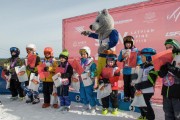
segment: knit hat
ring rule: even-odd
[[[64,59],[68,60],[69,53],[68,53],[67,49],[64,49],[59,56],[59,58],[66,58]]]

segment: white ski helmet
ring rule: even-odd
[[[29,48],[34,50],[32,51],[36,51],[36,47],[35,44],[29,44],[25,46],[27,47],[25,48]]]
[[[85,46],[81,48],[79,52],[81,55],[84,50],[88,55],[89,57],[91,53],[91,52],[90,48],[87,46]]]

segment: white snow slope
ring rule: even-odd
[[[131,120],[138,119],[136,118],[141,114],[129,111],[122,111],[120,110],[118,115],[116,116],[115,116],[110,113],[109,112],[106,116],[102,115],[101,114],[101,107],[99,107],[99,109],[95,115],[90,114],[90,112],[83,112],[81,111],[82,105],[83,104],[79,103],[72,102],[71,109],[69,112],[63,113],[58,111],[58,109],[51,108],[51,107],[43,109],[42,110],[41,106],[43,102],[42,94],[41,97],[41,103],[34,105],[30,104],[26,104],[25,101],[17,101],[19,100],[14,101],[10,101],[10,95],[0,95],[0,100],[2,101],[2,105],[0,105],[0,120],[58,120],[56,119],[61,120]],[[157,105],[153,104],[153,107],[155,112],[156,118],[155,120],[164,120],[164,113],[162,109],[162,105]]]

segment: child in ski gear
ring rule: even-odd
[[[35,73],[36,76],[38,76],[37,66],[38,66],[40,62],[40,58],[36,52],[36,46],[33,44],[29,44],[26,46],[26,50],[27,54],[28,54],[26,60],[25,58],[26,70],[28,77],[28,79],[30,79],[30,77],[31,73]],[[21,85],[24,90],[26,94],[26,103],[30,103],[35,104],[40,102],[39,96],[39,92],[38,91],[34,91],[28,88],[29,82],[29,81],[30,80],[26,81],[23,83]],[[36,57],[35,65],[33,66],[27,65],[27,63],[26,63],[28,60],[28,55],[35,55]]]
[[[177,91],[180,91],[180,55],[180,44],[177,40],[173,39],[167,39],[164,44],[167,50],[168,49],[172,49],[173,57],[174,58],[172,62],[173,63],[169,63],[169,62],[161,66],[159,71],[158,74],[162,79],[163,77],[163,85],[161,95],[162,93],[163,99],[163,109],[165,113],[165,120],[179,120],[180,118],[179,114],[180,112],[180,93]]]
[[[6,76],[9,76],[11,74],[10,82],[10,86],[9,90],[11,91],[11,99],[14,100],[18,98],[18,96],[19,94],[19,98],[22,100],[24,97],[24,93],[22,87],[21,89],[21,84],[18,79],[17,75],[15,71],[15,67],[18,66],[22,66],[23,64],[22,60],[19,57],[20,52],[19,48],[15,47],[12,47],[10,48],[11,58],[7,59],[7,60],[4,65],[4,69],[3,69],[5,73]]]
[[[53,90],[53,83],[54,85],[52,77],[55,73],[55,69],[58,65],[57,62],[53,56],[53,49],[51,47],[47,47],[45,48],[44,49],[44,54],[45,58],[41,61],[41,63],[46,65],[46,67],[44,67],[44,71],[49,72],[49,75],[42,79],[41,79],[43,82],[43,90],[44,102],[42,106],[42,108],[46,108],[50,106],[50,98],[52,94]],[[53,105],[54,108],[57,108],[58,103],[54,104],[56,105]]]
[[[134,38],[131,36],[127,36],[123,38],[124,44],[124,49],[121,50],[119,55],[118,57],[118,61],[122,62],[124,63],[123,72],[124,88],[124,101],[127,102],[134,98],[134,93],[135,91],[133,86],[131,86],[131,81],[132,81],[131,79],[132,67],[130,67],[127,63],[127,62],[130,52],[137,52],[138,54],[138,50],[134,45]],[[138,57],[137,55],[137,65],[140,65],[142,62],[139,55]]]
[[[60,62],[60,63],[58,67],[64,68],[64,73],[61,73],[60,76],[64,81],[61,86],[57,87],[57,92],[59,99],[60,103],[60,107],[59,110],[62,111],[69,111],[71,103],[69,96],[69,86],[71,83],[71,77],[73,74],[73,69],[71,65],[69,64],[68,59],[69,54],[67,50],[65,48],[59,56]]]
[[[95,65],[93,58],[89,55],[91,55],[91,51],[89,47],[87,46],[82,47],[79,51],[79,52],[81,56],[80,63],[82,67],[84,70],[84,71],[80,76],[79,74],[80,90],[80,97],[83,103],[83,110],[82,108],[83,112],[85,110],[90,110],[90,106],[91,108],[91,113],[93,114],[97,111],[95,110],[96,106],[96,102],[95,99],[93,95],[93,89],[94,81],[96,74],[96,63]]]
[[[138,75],[143,75],[138,77],[140,77],[140,80],[134,86],[136,90],[136,91],[135,95],[139,95],[137,94],[139,93],[143,94],[144,100],[147,106],[148,107],[139,107],[139,108],[141,112],[141,116],[137,119],[141,120],[145,120],[147,119],[149,120],[153,120],[155,119],[155,115],[151,105],[150,100],[154,93],[154,88],[155,82],[157,78],[157,74],[154,70],[154,66],[153,66],[151,57],[156,54],[156,50],[155,50],[151,48],[143,48],[141,51],[141,57],[143,64],[142,63],[139,72],[143,73]]]
[[[107,54],[106,60],[106,64],[105,68],[112,68],[112,70],[108,76],[106,74],[108,73],[103,73],[103,72],[107,72],[103,70],[101,74],[99,81],[99,85],[102,86],[100,89],[101,90],[103,90],[106,85],[110,84],[111,86],[112,92],[108,96],[101,99],[102,103],[102,108],[103,106],[102,113],[102,114],[106,115],[108,112],[109,104],[109,100],[112,104],[112,109],[113,107],[112,114],[116,115],[117,113],[118,115],[118,83],[119,77],[116,76],[120,76],[120,70],[117,65],[116,63],[117,61],[117,56],[114,54],[109,54],[108,56]],[[103,86],[102,85],[103,83]]]

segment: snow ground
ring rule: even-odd
[[[109,113],[107,116],[101,115],[101,110],[100,106],[99,109],[95,115],[90,114],[90,112],[83,112],[81,111],[82,105],[83,104],[79,103],[72,102],[71,109],[69,112],[63,113],[58,111],[58,109],[51,108],[42,109],[41,106],[43,102],[42,94],[41,97],[41,103],[37,104],[38,105],[26,104],[25,101],[21,101],[15,100],[17,101],[12,101],[8,98],[10,98],[10,95],[0,95],[0,100],[1,100],[3,104],[1,105],[0,106],[0,120],[55,120],[59,119],[64,120],[106,120],[133,120],[140,116],[140,113],[136,113],[131,111],[120,111],[118,115],[116,116],[113,115]],[[156,120],[164,120],[164,113],[162,109],[162,105],[157,105],[153,104],[154,112],[155,110]]]

